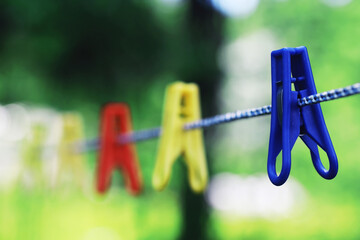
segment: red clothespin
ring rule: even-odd
[[[99,193],[104,193],[109,188],[111,180],[111,176],[114,169],[120,168],[124,177],[127,190],[132,194],[136,195],[140,193],[142,189],[142,180],[135,147],[133,143],[128,143],[124,144],[120,143],[119,135],[132,132],[132,128],[130,111],[127,105],[122,103],[109,103],[103,107],[101,115],[100,136],[100,147],[98,163],[97,184],[97,189]]]

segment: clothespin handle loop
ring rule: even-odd
[[[300,130],[299,112],[292,109],[297,108],[297,95],[295,92],[283,91],[283,88],[291,88],[290,84],[285,82],[281,87],[273,83],[274,92],[277,92],[276,97],[272,99],[272,118],[271,120],[272,130],[275,130],[271,137],[267,167],[268,175],[270,180],[274,185],[279,186],[285,183],[289,176],[291,168],[291,150],[295,143]],[[280,174],[277,174],[276,167],[277,158],[280,154],[282,152],[282,164]]]
[[[279,175],[277,174],[276,169],[276,158],[273,158],[269,159],[267,166],[268,175],[270,180],[274,185],[279,186],[285,183],[287,180],[289,176],[291,168],[291,162],[290,158],[287,158],[283,157],[282,160],[282,167]]]

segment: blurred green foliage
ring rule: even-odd
[[[1,104],[20,102],[51,107],[61,111],[76,110],[84,116],[87,137],[92,138],[98,134],[98,115],[101,105],[108,101],[127,101],[132,110],[135,129],[157,126],[161,121],[163,94],[167,84],[177,80],[197,78],[203,70],[216,79],[220,76],[215,56],[200,54],[216,47],[212,42],[199,42],[195,46],[189,32],[188,1],[171,8],[159,2],[127,1],[71,1],[51,2],[43,0],[5,0],[0,3],[0,99]],[[65,195],[54,190],[25,190],[20,185],[0,193],[0,239],[175,239],[180,236],[183,223],[182,199],[185,170],[179,163],[174,168],[171,184],[165,192],[157,193],[151,189],[151,178],[157,146],[156,140],[137,144],[145,187],[144,195],[138,198],[131,197],[124,191],[120,175],[116,174],[110,193],[104,197],[96,196],[91,187],[84,192],[73,191]],[[359,97],[322,104],[327,125],[340,161],[339,175],[334,181],[322,180],[313,169],[307,148],[298,142],[293,151],[293,163],[291,175],[303,185],[309,197],[306,207],[297,209],[287,218],[273,221],[254,218],[230,218],[217,211],[211,211],[209,219],[203,219],[209,239],[358,239],[360,235],[357,224],[360,220],[360,208],[356,202],[360,197],[360,165],[358,165],[360,124]],[[355,1],[343,7],[335,8],[327,6],[320,1],[305,0],[280,1],[261,1],[256,12],[246,19],[226,19],[224,38],[229,42],[264,28],[273,31],[279,42],[279,47],[307,45],[318,91],[323,91],[352,84],[359,78],[360,47],[359,40],[360,2]],[[211,159],[222,159],[214,162],[212,166],[214,173],[225,172],[248,175],[266,171],[267,148],[253,153],[244,154],[237,149],[226,152],[217,147],[214,139]],[[96,153],[88,153],[89,171],[94,172]],[[215,83],[210,80],[202,84],[202,95],[207,93],[207,87]]]

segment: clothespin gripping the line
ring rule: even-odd
[[[57,182],[58,184],[65,179],[69,177],[74,180],[78,187],[84,187],[86,174],[85,167],[84,156],[80,153],[74,149],[72,143],[82,140],[84,136],[83,118],[79,114],[71,112],[67,112],[61,116],[62,124],[62,133],[58,151],[59,151],[57,178]]]
[[[109,103],[102,110],[101,119],[100,136],[100,148],[98,164],[97,185],[97,189],[99,193],[104,193],[109,188],[112,172],[116,169],[121,168],[124,177],[127,190],[132,194],[139,194],[142,189],[142,182],[135,146],[131,143],[119,143],[119,136],[127,136],[132,130],[130,112],[128,106],[122,103]]]
[[[272,102],[271,125],[268,160],[268,172],[271,182],[276,185],[282,185],[287,179],[289,175],[291,167],[291,150],[299,136],[310,150],[313,164],[318,173],[325,179],[331,179],[336,176],[338,169],[338,164],[337,157],[328,132],[321,109],[319,104],[305,105],[303,99],[307,100],[309,96],[317,96],[311,68],[306,48],[304,47],[286,48],[272,52]],[[329,159],[329,167],[328,171],[323,165],[319,157],[318,145],[326,152]],[[278,176],[276,172],[276,158],[282,150],[282,168]],[[293,83],[295,90],[290,90]]]
[[[179,155],[183,155],[186,164],[188,168],[188,175],[191,188],[196,192],[201,192],[206,188],[207,182],[207,168],[203,140],[201,129],[190,131],[184,131],[183,127],[185,123],[198,120],[201,116],[198,88],[196,84],[188,84],[177,82],[168,86],[166,93],[164,106],[162,134],[160,138],[156,163],[153,175],[153,187],[157,190],[163,190],[170,180],[171,170],[172,166]]]
[[[41,122],[35,122],[30,124],[29,132],[28,136],[24,139],[21,151],[22,164],[19,176],[22,178],[26,176],[30,176],[30,182],[26,181],[26,183],[30,183],[34,187],[43,187],[45,183],[45,178],[43,171],[43,149],[47,135],[47,129],[45,124]]]

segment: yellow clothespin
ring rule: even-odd
[[[167,87],[164,106],[162,133],[158,150],[155,169],[153,175],[152,183],[154,188],[159,191],[164,189],[167,185],[170,178],[172,166],[181,153],[188,168],[188,175],[191,188],[196,192],[201,192],[206,188],[207,182],[207,167],[203,141],[202,130],[199,129],[186,131],[183,130],[183,125],[187,122],[195,121],[201,119],[200,104],[198,86],[195,84],[188,84],[180,82],[176,82]]]
[[[77,151],[76,144],[84,139],[83,126],[83,122],[82,118],[79,114],[75,113],[66,113],[61,116],[62,120],[62,130],[61,137],[58,150],[58,162],[57,183],[63,182],[74,183],[79,187],[83,187],[86,182],[86,175],[84,159],[84,154]]]

